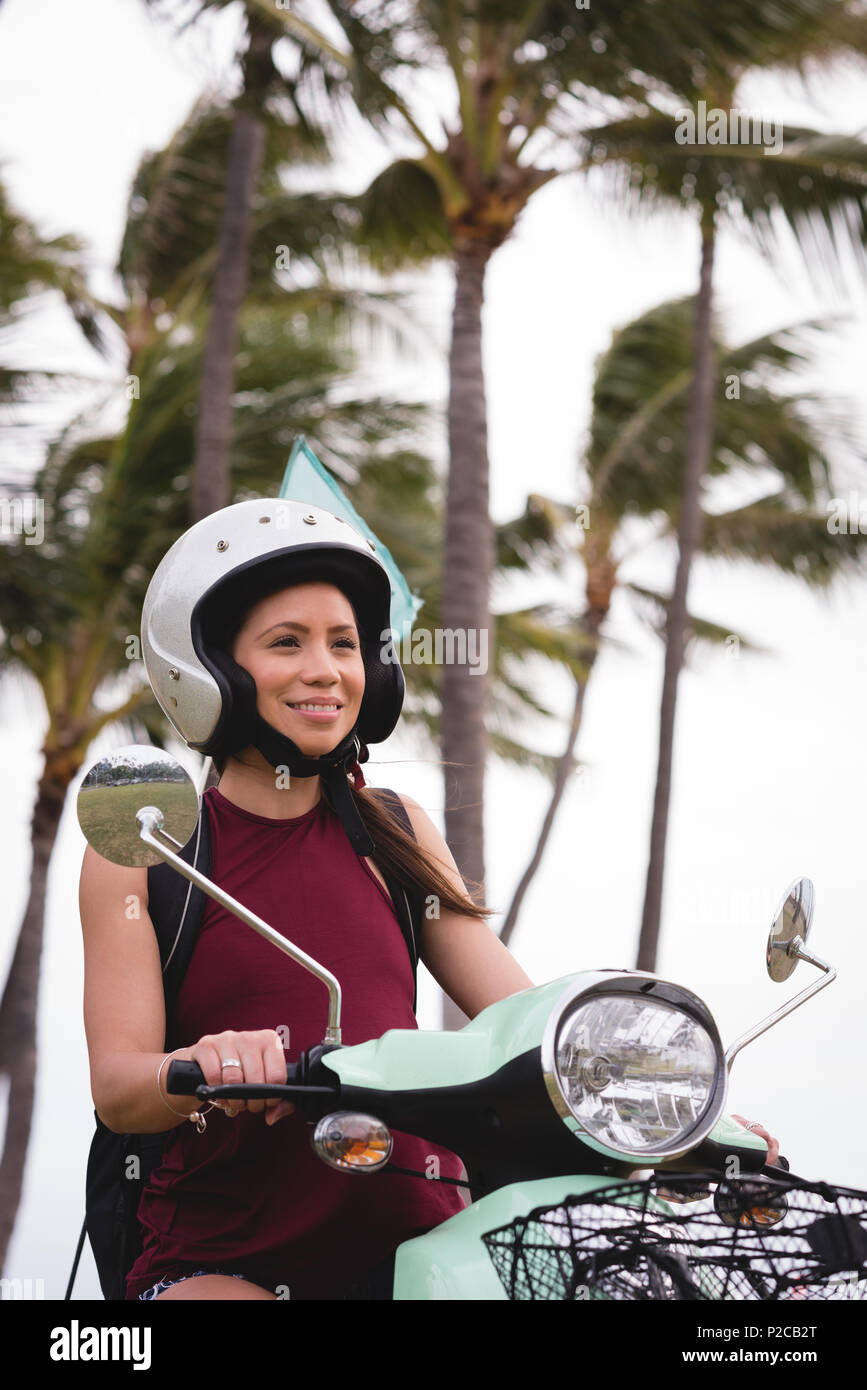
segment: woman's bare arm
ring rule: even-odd
[[[165,1003],[157,939],[147,908],[147,869],[122,868],[107,861],[87,847],[80,881],[80,907],[85,949],[85,989],[84,1014],[90,1061],[92,1094],[97,1112],[108,1128],[120,1133],[165,1132],[182,1123],[199,1105],[195,1098],[174,1096],[164,1101],[168,1066],[163,1068],[157,1090],[157,1071],[165,1057]],[[197,1061],[208,1083],[237,1082],[286,1084],[286,1062],[282,1041],[274,1029],[239,1031],[231,1029],[208,1035],[174,1051],[173,1058]],[[233,1116],[244,1110],[263,1114],[270,1125],[295,1109],[291,1102],[274,1098],[221,1102]],[[224,1071],[223,1062],[230,1057],[241,1062],[237,1070]]]
[[[470,1018],[492,1003],[526,988],[533,984],[512,955],[483,920],[441,909],[439,918],[422,918],[421,958],[441,987]],[[433,822],[413,798],[401,794],[411,820],[420,846],[438,862],[438,866],[460,896],[466,896],[465,885],[449,849]]]
[[[165,1009],[160,961],[155,931],[147,910],[147,869],[123,868],[103,858],[88,846],[85,851],[80,880],[79,903],[84,943],[84,1019],[89,1053],[92,1095],[98,1115],[109,1128],[120,1133],[157,1133],[177,1126],[198,1106],[194,1098],[172,1096],[170,1104],[183,1113],[173,1116],[157,1092],[156,1073],[165,1052]],[[180,1058],[189,1057],[189,1047],[174,1054]],[[163,1089],[168,1067],[162,1073]]]

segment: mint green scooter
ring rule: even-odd
[[[395,1254],[394,1300],[867,1298],[867,1197],[794,1178],[784,1166],[767,1168],[765,1142],[725,1115],[729,1070],[739,1051],[834,979],[836,972],[806,947],[813,910],[813,885],[801,878],[783,895],[767,940],[767,967],[772,979],[784,982],[800,960],[817,967],[822,976],[724,1050],[711,1012],[691,990],[644,972],[612,969],[580,972],[513,995],[485,1009],[458,1033],[394,1030],[359,1046],[341,1047],[341,988],[333,975],[177,856],[197,823],[198,797],[179,765],[152,748],[141,748],[141,795],[129,800],[129,764],[136,750],[124,749],[124,816],[107,815],[91,792],[115,796],[108,759],[90,771],[79,799],[79,821],[95,851],[121,864],[165,861],[321,981],[329,994],[324,1040],[288,1069],[286,1086],[207,1086],[196,1063],[172,1061],[167,1071],[166,1090],[207,1100],[280,1096],[292,1100],[309,1121],[313,1148],[323,1161],[345,1172],[347,1182],[374,1182],[390,1161],[392,1129],[420,1136],[460,1155],[466,1168],[470,1205],[435,1229],[402,1245]]]

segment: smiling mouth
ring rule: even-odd
[[[294,711],[309,713],[337,713],[343,706],[336,702],[323,703],[311,702],[299,702],[295,704],[287,702],[287,707]]]

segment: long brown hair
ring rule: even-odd
[[[379,798],[375,787],[355,788],[350,780],[350,791],[359,813],[374,842],[373,857],[380,868],[391,874],[405,886],[415,888],[424,898],[434,894],[438,900],[438,907],[463,915],[484,919],[495,910],[475,903],[470,896],[459,896],[434,859],[420,845],[414,836],[405,831]],[[322,786],[323,796],[331,807],[324,782]],[[480,885],[471,884],[477,894]]]

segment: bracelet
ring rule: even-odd
[[[166,1107],[175,1115],[179,1115],[195,1124],[199,1134],[204,1133],[206,1126],[205,1111],[196,1110],[188,1114],[178,1111],[168,1103],[164,1094],[160,1082],[162,1070],[165,1065],[179,1048],[164,1057],[159,1066],[157,1074],[157,1087],[159,1095]],[[216,1108],[213,1102],[209,1102],[208,1109]]]

